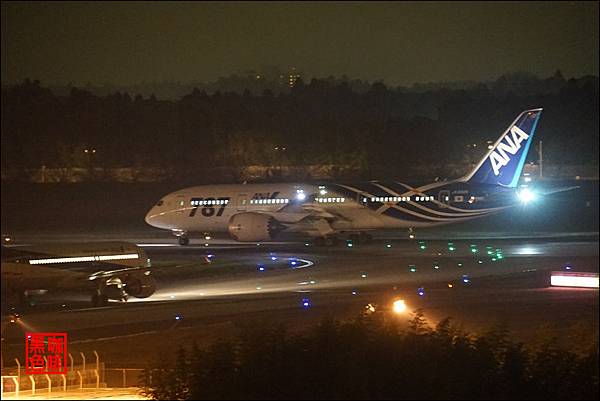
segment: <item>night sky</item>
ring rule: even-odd
[[[2,83],[14,83],[25,78],[40,79],[43,84],[101,84],[107,82],[118,84],[164,81],[208,81],[237,72],[272,65],[286,69],[294,65],[307,76],[347,76],[368,80],[383,79],[386,83],[408,85],[417,82],[494,79],[503,73],[520,70],[547,77],[559,68],[567,78],[599,73],[598,2],[420,3],[104,3],[34,3],[2,2]]]

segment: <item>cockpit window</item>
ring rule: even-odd
[[[162,201],[164,200],[160,200],[156,205],[157,206],[162,206],[164,202]]]

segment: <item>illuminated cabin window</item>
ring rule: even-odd
[[[194,199],[190,201],[191,206],[204,206],[221,205],[225,205],[229,203],[229,200],[224,199],[202,200],[200,200]]]
[[[314,199],[317,201],[315,202],[322,203],[341,203],[345,202],[345,198],[340,197],[330,198],[332,197],[327,198],[323,198],[319,197]]]
[[[250,200],[250,204],[255,205],[264,205],[281,204],[288,203],[290,199],[279,198],[276,198],[272,199],[252,199]]]
[[[71,257],[58,258],[38,259],[33,259],[29,260],[29,264],[35,265],[36,264],[47,264],[66,263],[83,262],[106,261],[116,260],[135,259],[139,258],[139,256],[136,252],[131,254],[100,255],[89,256]]]

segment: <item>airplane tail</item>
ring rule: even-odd
[[[521,175],[528,151],[532,142],[534,133],[542,111],[542,108],[523,111],[503,133],[486,155],[470,173],[460,180],[472,183],[498,185],[513,188],[515,188]]]

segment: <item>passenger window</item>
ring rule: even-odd
[[[158,206],[162,206],[164,202],[165,201],[161,200],[155,205]]]

